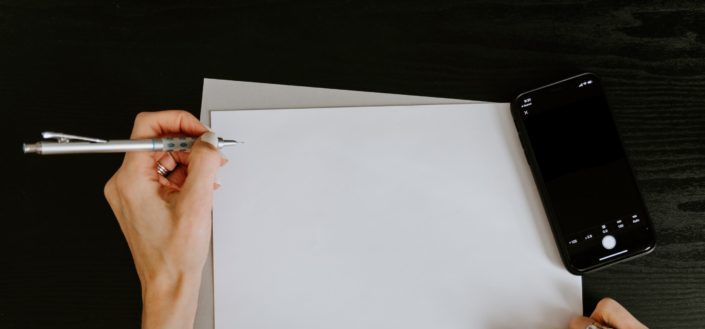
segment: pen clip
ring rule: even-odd
[[[56,139],[58,143],[68,143],[74,140],[82,141],[86,141],[96,143],[105,143],[108,141],[101,139],[93,138],[67,134],[56,132],[52,132],[46,131],[48,132],[42,132],[42,137],[45,139]]]

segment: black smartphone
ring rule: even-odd
[[[639,190],[598,77],[590,73],[585,73],[520,94],[511,104],[512,113],[526,157],[530,166],[561,256],[566,268],[573,274],[581,274],[651,252],[655,247],[655,237],[653,227]]]

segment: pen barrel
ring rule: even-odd
[[[156,151],[161,150],[162,141],[158,140],[112,140],[107,143],[77,142],[66,143],[44,142],[37,143],[38,149],[38,153],[47,155],[58,154],[96,153],[117,153],[133,151]]]
[[[168,137],[159,139],[131,140],[110,140],[106,142],[40,142],[32,144],[23,144],[24,153],[35,153],[48,155],[55,154],[101,153],[118,153],[138,151],[162,151],[166,152],[183,151],[189,151],[196,139],[192,137]],[[225,140],[218,137],[218,148],[235,145],[239,141],[229,140]]]

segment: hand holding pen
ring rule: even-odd
[[[140,151],[163,152],[169,152],[190,151],[196,139],[192,137],[185,136],[167,137],[143,139],[113,140],[107,140],[48,131],[41,134],[44,139],[56,139],[56,141],[45,141],[29,144],[23,144],[23,149],[24,153],[33,153],[46,155],[63,154],[98,153],[122,153]],[[242,142],[234,140],[230,140],[217,137],[213,137],[214,144],[216,148],[220,149],[224,147],[235,145]],[[169,175],[173,169],[170,169],[160,161],[156,161],[156,172],[165,177]]]
[[[218,151],[219,139],[190,113],[183,111],[166,111],[138,114],[130,139],[148,139],[172,135],[201,136],[192,141],[190,152],[127,152],[122,165],[105,186],[104,193],[116,217],[129,246],[142,287],[143,309],[142,328],[192,328],[196,311],[202,271],[207,258],[211,236],[211,221],[212,199],[216,172],[226,161]],[[156,171],[159,166],[164,166],[165,175]]]

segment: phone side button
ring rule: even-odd
[[[602,245],[605,249],[609,250],[613,249],[616,245],[616,239],[611,235],[607,235],[602,238]]]

